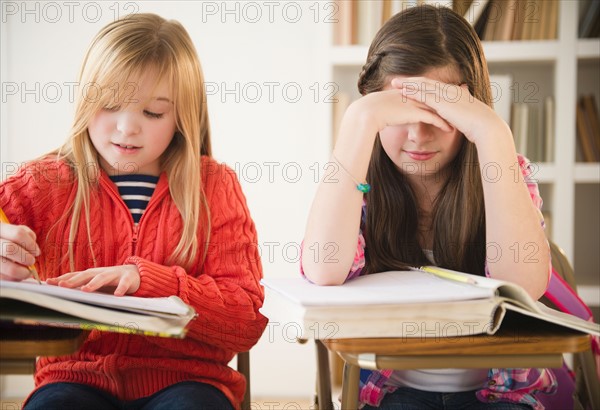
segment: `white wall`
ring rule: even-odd
[[[238,173],[258,230],[265,277],[298,275],[298,245],[302,238],[306,216],[329,150],[329,120],[330,104],[326,102],[328,71],[326,61],[331,27],[325,22],[326,2],[259,1],[255,2],[222,1],[136,2],[97,1],[43,2],[2,1],[2,32],[0,76],[2,87],[0,150],[2,180],[13,173],[15,167],[58,146],[64,139],[71,123],[73,109],[69,83],[75,81],[85,49],[95,33],[116,16],[134,11],[155,12],[167,18],[177,19],[187,28],[197,48],[211,95],[208,102],[212,128],[214,154],[217,159],[231,165]],[[298,345],[289,339],[293,334],[282,335],[282,325],[272,326],[252,352],[252,389],[255,396],[312,396],[315,386],[315,358],[312,344]],[[32,385],[31,378],[3,378],[0,394],[3,398],[26,394]]]

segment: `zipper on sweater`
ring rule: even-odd
[[[145,219],[146,214],[160,203],[160,200],[169,187],[167,186],[161,187],[160,191],[155,190],[153,194],[153,198],[150,200],[146,209],[142,215],[138,224],[135,224],[131,212],[112,183],[109,183],[109,178],[101,178],[100,182],[105,185],[105,187],[109,194],[114,198],[115,202],[119,203],[122,208],[126,209],[132,228],[132,240],[131,256],[136,255],[137,245],[140,227]]]
[[[133,225],[132,240],[132,255],[134,255],[136,254],[136,250],[138,238],[139,228],[139,224],[135,224]]]

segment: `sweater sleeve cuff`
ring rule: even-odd
[[[155,263],[136,256],[128,257],[125,263],[136,265],[140,275],[140,286],[136,292],[130,295],[140,297],[167,297],[173,295],[178,295],[179,291],[179,281],[177,276],[173,269]]]

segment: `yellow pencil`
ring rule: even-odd
[[[28,267],[28,268],[32,275],[37,281],[40,285],[41,283],[38,273],[34,266],[35,265],[32,265]],[[10,222],[7,217],[6,215],[0,207],[0,222],[10,224]]]
[[[422,266],[415,269],[419,270],[434,274],[439,277],[455,281],[472,284],[476,285],[477,283],[474,279],[470,277],[460,273],[445,269],[431,266]]]

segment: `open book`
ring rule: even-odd
[[[339,286],[317,286],[300,277],[292,278],[270,278],[262,280],[265,290],[265,302],[260,312],[272,321],[283,327],[288,335],[293,333],[296,338],[310,339],[378,337],[451,337],[479,334],[494,334],[500,326],[507,310],[594,335],[600,335],[600,325],[549,308],[533,299],[518,285],[498,280],[446,270],[454,279],[445,278],[425,271],[414,270],[385,272],[359,277]]]
[[[0,280],[0,321],[10,322],[23,325],[38,325],[96,330],[154,336],[184,338],[187,324],[195,317],[194,309],[175,296],[160,298],[143,298],[128,296],[118,296],[96,292],[90,292],[38,283],[32,280],[13,282]]]

